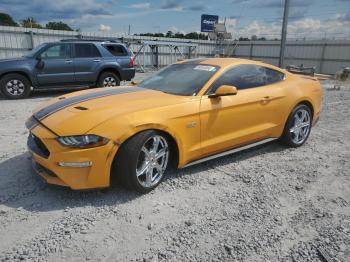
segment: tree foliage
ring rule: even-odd
[[[33,17],[29,17],[20,21],[21,26],[27,28],[43,28]]]
[[[46,25],[46,29],[59,30],[73,31],[73,30],[68,24],[64,23],[61,21],[57,22],[48,22]]]
[[[13,19],[11,16],[5,13],[0,13],[0,25],[3,26],[18,26],[18,25]]]
[[[42,29],[43,28],[55,30],[59,30],[72,31],[74,30],[67,24],[61,21],[55,22],[57,21],[50,21],[44,26],[46,27],[43,26],[32,17],[29,17],[20,21],[19,24],[16,22],[14,20],[9,14],[4,13],[0,13],[0,25],[3,26],[20,26],[28,28],[38,28]]]

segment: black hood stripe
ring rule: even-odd
[[[145,90],[145,89],[138,87],[126,87],[124,88],[120,88],[105,90],[98,92],[89,93],[71,97],[64,99],[61,100],[40,110],[36,113],[34,115],[35,118],[40,121],[52,114],[58,111],[73,105],[76,104],[90,100],[99,98],[118,94],[122,94],[140,91]]]

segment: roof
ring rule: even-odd
[[[209,64],[215,66],[225,67],[237,64],[254,64],[263,66],[271,68],[279,71],[283,71],[285,74],[285,70],[269,64],[259,61],[246,59],[236,58],[200,58],[196,59],[193,59],[185,60],[179,63],[198,64]]]
[[[117,44],[121,44],[123,43],[119,40],[115,40],[101,39],[63,39],[57,42],[77,43],[104,43]]]

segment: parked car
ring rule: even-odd
[[[26,123],[29,130],[28,146],[32,154],[35,168],[49,183],[67,186],[75,189],[101,188],[110,186],[111,179],[118,179],[124,186],[143,192],[147,192],[158,186],[169,167],[181,168],[278,139],[288,146],[297,147],[303,145],[308,138],[312,125],[316,123],[321,112],[322,90],[319,81],[312,77],[295,75],[285,70],[261,62],[229,58],[218,58],[183,61],[168,67],[133,87],[109,88],[102,90],[87,90],[57,97],[33,114]]]
[[[24,98],[29,95],[32,89],[36,90],[73,87],[85,87],[96,86],[100,87],[111,86],[119,86],[121,80],[130,80],[134,77],[135,73],[133,57],[131,52],[123,43],[94,41],[63,40],[59,42],[45,43],[34,49],[25,56],[20,58],[8,59],[4,59],[0,60],[0,91],[5,98],[12,99]]]

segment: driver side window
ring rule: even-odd
[[[229,85],[236,86],[237,90],[241,90],[251,88],[253,88],[266,85],[283,80],[284,75],[281,73],[274,70],[259,66],[246,64],[247,65],[240,65],[228,70],[221,75],[212,85],[208,94],[213,94],[219,86],[224,85]]]
[[[43,59],[62,59],[69,58],[70,56],[70,45],[68,44],[58,44],[50,47],[40,54],[40,57]]]

